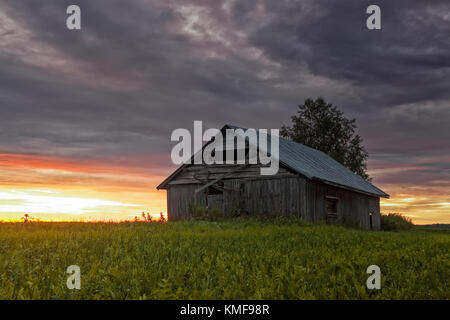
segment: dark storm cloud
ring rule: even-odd
[[[308,97],[322,96],[345,111],[348,116],[356,117],[375,167],[393,166],[412,157],[438,158],[450,152],[448,128],[450,121],[450,6],[444,1],[377,1],[382,11],[382,31],[368,31],[365,26],[367,2],[363,1],[144,1],[76,1],[82,11],[82,31],[70,31],[65,28],[66,7],[74,1],[3,1],[0,7],[0,151],[104,159],[120,159],[153,153],[152,159],[142,156],[144,164],[150,166],[169,163],[170,132],[177,127],[191,128],[193,120],[204,120],[207,126],[219,126],[227,122],[249,127],[277,127],[289,121],[289,116],[296,112],[296,105]],[[422,179],[435,176],[436,171],[423,167]]]
[[[448,36],[450,32],[450,4],[446,1],[377,1],[382,10],[382,31],[370,32],[365,28],[365,20],[361,18],[361,14],[373,2],[369,1],[314,1],[314,11],[305,19],[301,19],[298,14],[302,9],[299,1],[294,8],[273,2],[271,8],[275,13],[275,17],[256,33],[251,36],[251,41],[265,50],[272,59],[295,65],[306,62],[313,73],[337,79],[351,81],[355,86],[369,90],[369,96],[385,106],[445,98],[449,98],[449,93],[450,42]]]

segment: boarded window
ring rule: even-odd
[[[337,214],[337,199],[327,199],[327,214]]]
[[[327,219],[336,219],[337,217],[337,211],[338,199],[333,197],[327,197],[326,199],[327,213],[326,211],[327,216]]]

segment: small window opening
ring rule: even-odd
[[[336,215],[337,213],[337,199],[327,199],[327,214],[332,214]]]
[[[337,209],[338,199],[333,197],[327,197],[326,199],[326,203],[327,209],[326,216],[327,220],[333,220],[337,219]]]

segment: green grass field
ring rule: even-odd
[[[399,232],[371,232],[324,225],[311,225],[296,221],[260,222],[253,219],[217,222],[196,221],[163,223],[92,223],[0,223],[0,299],[449,299],[450,235],[449,231],[435,231],[419,230]],[[68,265],[78,265],[81,269],[81,290],[69,290],[66,285]],[[374,264],[381,268],[381,290],[368,290],[366,268]]]

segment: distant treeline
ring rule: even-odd
[[[429,224],[425,225],[417,225],[417,227],[432,228],[441,229],[445,229],[450,230],[450,224]]]

